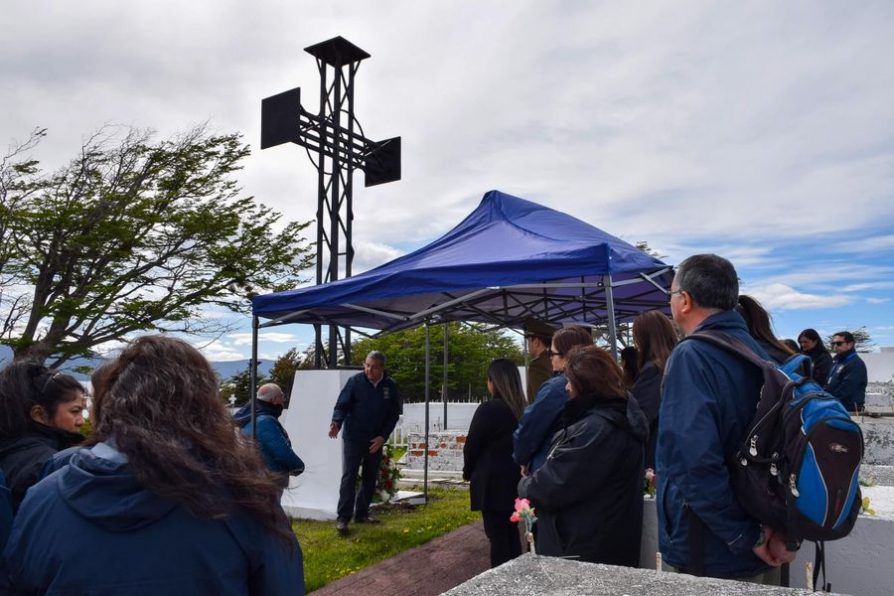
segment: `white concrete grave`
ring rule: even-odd
[[[306,465],[305,472],[296,478],[290,478],[289,488],[284,492],[281,502],[286,513],[292,517],[323,520],[335,519],[342,468],[342,455],[341,432],[337,441],[328,437],[328,430],[337,397],[349,378],[360,371],[354,370],[301,370],[296,373],[288,408],[284,413],[281,421],[289,436],[294,449]]]

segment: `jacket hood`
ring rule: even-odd
[[[0,441],[0,459],[23,449],[31,448],[37,441],[57,451],[67,448],[82,442],[85,438],[82,434],[35,423],[30,423],[26,432],[16,437]]]
[[[256,400],[256,417],[263,415],[271,415],[278,419],[283,412],[283,407],[274,405],[260,400]],[[250,422],[251,418],[251,404],[250,402],[237,411],[233,416],[234,423],[240,427],[244,426]]]
[[[178,505],[174,502],[156,495],[139,484],[124,456],[104,443],[100,443],[91,449],[81,449],[72,456],[68,465],[55,474],[61,496],[76,513],[100,527],[113,532],[127,532],[150,524],[162,518]]]
[[[645,442],[649,434],[649,426],[647,418],[634,398],[628,396],[628,400],[621,399],[601,400],[594,398],[579,398],[568,400],[564,413],[566,423],[571,424],[580,419],[591,416],[597,416],[609,419],[614,425],[625,430],[638,439]]]

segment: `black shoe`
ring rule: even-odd
[[[338,519],[336,525],[336,530],[341,534],[346,534],[348,530],[348,522],[344,520]]]
[[[359,523],[376,524],[381,523],[379,519],[367,516],[366,517],[356,518],[355,518],[354,522]]]

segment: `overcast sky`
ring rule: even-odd
[[[711,251],[732,259],[743,280],[743,291],[758,297],[773,314],[778,335],[792,337],[807,326],[826,333],[865,325],[879,345],[894,345],[894,199],[894,2],[533,2],[306,1],[132,0],[128,2],[4,0],[0,18],[0,144],[23,138],[37,125],[50,130],[35,156],[52,169],[74,156],[85,137],[108,123],[156,129],[162,137],[207,121],[215,131],[243,133],[254,150],[239,178],[245,191],[297,221],[314,218],[317,176],[304,150],[291,145],[259,151],[260,99],[294,87],[302,87],[305,109],[316,112],[319,79],[314,59],[302,49],[340,34],[373,56],[362,63],[356,79],[355,112],[368,138],[403,137],[403,180],[366,190],[358,176],[355,192],[355,272],[374,266],[437,238],[473,210],[486,190],[497,189],[565,211],[632,243],[644,239],[674,264],[693,253]],[[304,328],[285,326],[264,334],[262,355],[272,357],[309,338]],[[228,336],[203,349],[212,360],[246,356],[249,344],[247,320],[244,333]]]

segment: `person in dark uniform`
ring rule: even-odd
[[[378,351],[371,351],[365,360],[364,371],[350,378],[341,392],[336,403],[329,429],[329,437],[336,438],[343,425],[343,468],[337,512],[336,530],[344,534],[352,517],[356,523],[369,523],[378,521],[369,517],[369,506],[375,490],[377,475],[382,456],[382,447],[392,432],[399,418],[401,406],[396,384],[385,372],[385,355]],[[362,465],[361,490],[357,495],[355,486],[358,470]]]
[[[533,402],[542,384],[548,380],[554,373],[548,352],[555,329],[549,325],[533,318],[525,319],[525,337],[530,358],[527,369],[527,403]]]

